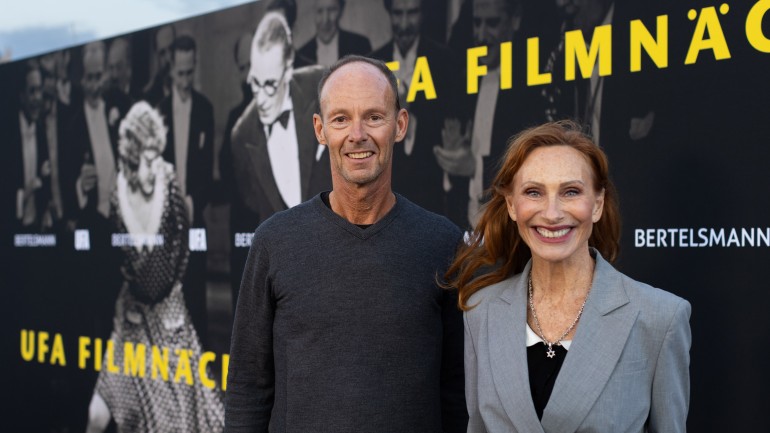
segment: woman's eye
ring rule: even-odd
[[[580,190],[576,189],[567,189],[569,190],[565,191],[565,195],[568,197],[572,197],[580,195]]]
[[[535,190],[526,190],[524,194],[530,197],[539,197],[540,195],[539,191]]]

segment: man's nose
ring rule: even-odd
[[[365,141],[368,135],[366,131],[364,123],[362,120],[358,119],[359,120],[353,120],[351,124],[351,128],[349,136],[350,141],[357,142]]]

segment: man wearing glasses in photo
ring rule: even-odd
[[[265,14],[258,26],[251,44],[251,64],[247,79],[254,97],[234,127],[231,138],[232,166],[237,201],[231,209],[241,214],[233,218],[238,227],[236,232],[253,233],[256,227],[274,213],[295,206],[320,192],[332,189],[328,152],[316,140],[312,122],[313,114],[319,111],[316,89],[322,70],[315,66],[293,70],[294,54],[291,31],[282,13],[273,11]],[[240,277],[241,269],[232,269]]]

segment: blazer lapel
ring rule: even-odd
[[[315,98],[304,94],[298,84],[292,79],[290,88],[297,140],[299,164],[300,168],[301,198],[304,202],[308,197],[309,185],[318,145],[312,124],[312,117],[315,111]]]
[[[581,424],[604,388],[619,358],[639,311],[627,305],[629,301],[622,284],[621,275],[597,253],[594,279],[590,294],[571,346],[555,384],[552,394],[543,414],[542,425],[546,432],[574,432]]]
[[[257,112],[256,99],[254,99],[247,110],[250,114],[244,119],[249,132],[244,136],[253,138],[254,141],[249,141],[245,142],[245,147],[259,185],[256,185],[257,189],[261,188],[272,207],[276,211],[287,209],[281,196],[274,178],[269,158],[265,133]],[[258,205],[255,209],[259,209]]]
[[[528,365],[526,353],[525,327],[527,322],[527,301],[526,278],[531,264],[528,264],[522,273],[489,307],[489,317],[487,323],[494,324],[487,329],[490,351],[490,359],[492,374],[497,392],[507,415],[518,431],[525,432],[544,432],[538,419],[531,396],[528,373]]]

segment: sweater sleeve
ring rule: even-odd
[[[463,339],[464,335],[463,316],[457,305],[457,290],[444,290],[442,304],[443,338],[441,382],[442,422],[444,432],[466,432],[468,416],[465,400],[464,355]]]
[[[275,314],[275,303],[272,295],[269,254],[258,233],[253,240],[245,268],[234,318],[225,403],[225,432],[267,432],[274,400],[275,380],[272,327]]]

